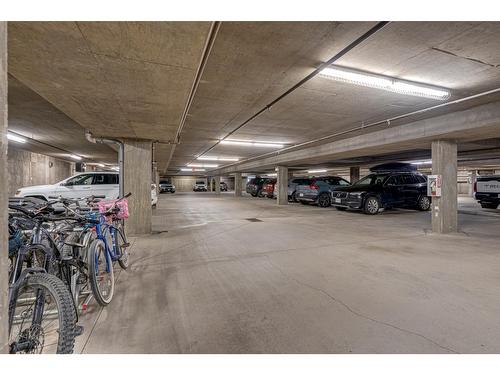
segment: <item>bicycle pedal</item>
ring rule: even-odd
[[[84,331],[84,327],[80,325],[76,325],[74,330],[75,336],[76,337],[82,335]]]

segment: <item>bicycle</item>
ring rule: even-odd
[[[9,353],[46,353],[53,352],[61,354],[69,354],[73,352],[76,333],[76,313],[73,307],[71,295],[65,284],[55,276],[47,273],[52,255],[50,250],[42,245],[25,245],[22,236],[22,231],[13,224],[9,223],[9,256],[11,263],[9,278],[8,339]],[[43,263],[40,267],[35,265],[35,253],[43,256]]]
[[[128,218],[128,208],[126,198],[131,197],[131,192],[119,199],[111,201],[101,201],[97,202],[99,210],[99,223],[94,225],[96,237],[91,243],[89,249],[89,282],[94,296],[97,302],[102,306],[108,305],[112,300],[114,292],[114,276],[113,263],[117,261],[120,266],[124,270],[128,268],[128,260],[129,256],[127,249],[130,245],[127,241],[123,226],[122,220]],[[88,214],[91,217],[96,218],[95,211]]]

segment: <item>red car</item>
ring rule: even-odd
[[[274,196],[274,192],[276,181],[276,179],[270,179],[264,183],[262,189],[260,193],[260,196],[263,197],[273,198]]]

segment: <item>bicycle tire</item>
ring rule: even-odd
[[[43,289],[51,295],[54,300],[57,307],[59,326],[57,330],[53,330],[57,333],[57,345],[56,354],[69,354],[73,353],[75,340],[76,324],[77,319],[71,295],[63,281],[53,275],[45,273],[36,273],[25,278],[12,293],[12,299],[9,304],[9,351],[12,353],[19,343],[15,343],[10,339],[13,332],[13,323],[18,300],[21,306],[23,291],[28,288],[39,290]],[[23,351],[26,353],[33,353],[34,349],[30,347],[28,351]],[[29,329],[30,335],[34,327],[30,325]],[[25,328],[22,333],[27,332]],[[42,341],[45,343],[45,336]],[[40,351],[42,354],[43,346]],[[43,326],[41,330],[43,333]]]
[[[116,229],[115,238],[117,248],[119,248],[123,243],[127,243],[126,236],[125,232],[121,223],[120,223],[114,228]],[[124,248],[120,250],[122,253],[121,257],[117,260],[120,266],[123,270],[127,269],[129,265],[129,254],[127,248]]]
[[[89,275],[88,275],[91,288],[94,297],[99,304],[99,305],[104,306],[108,305],[112,300],[114,292],[114,275],[113,264],[102,240],[97,239],[91,242],[89,251],[88,264]],[[104,253],[106,265],[109,267],[109,273],[110,286],[110,290],[108,291],[101,290],[100,283],[98,279],[100,277],[99,272],[99,259],[97,258],[100,254]]]

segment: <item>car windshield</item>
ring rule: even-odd
[[[371,174],[367,176],[356,182],[355,185],[382,185],[388,175],[386,174]]]

